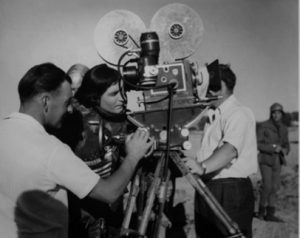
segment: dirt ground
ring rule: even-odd
[[[253,218],[253,238],[297,238],[299,233],[298,200],[298,138],[298,128],[290,128],[289,139],[291,143],[291,151],[287,158],[287,166],[282,169],[280,188],[277,195],[276,214],[286,222],[282,223],[266,222]],[[193,202],[194,190],[186,179],[187,178],[176,178],[176,190],[174,202],[175,215],[174,215],[171,229],[166,233],[165,227],[162,228],[160,234],[160,238],[166,237],[171,238],[196,238],[194,227]],[[258,206],[258,187],[261,176],[259,172],[251,177],[254,187],[256,198],[256,209]],[[201,134],[194,132],[190,139],[194,145],[198,143]],[[194,154],[196,150],[191,150],[190,155]]]

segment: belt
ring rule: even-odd
[[[249,180],[249,177],[245,178],[222,178],[210,180],[205,182],[206,183],[219,183],[234,182],[240,182]]]

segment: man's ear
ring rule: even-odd
[[[219,95],[217,94],[222,90],[220,90],[216,92],[215,92],[211,90],[209,90],[209,94],[213,96]]]
[[[48,94],[44,94],[43,96],[42,94],[42,105],[45,113],[47,113],[49,109],[50,97]]]

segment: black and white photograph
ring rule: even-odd
[[[221,238],[299,238],[299,26],[299,0],[289,0],[143,0],[0,0],[0,238]]]

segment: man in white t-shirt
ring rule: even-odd
[[[114,202],[123,192],[131,178],[137,164],[151,146],[153,141],[148,141],[149,133],[139,129],[127,139],[126,144],[127,155],[122,165],[113,175],[106,179],[102,179],[73,154],[70,148],[55,137],[50,135],[45,131],[45,127],[59,128],[65,115],[72,110],[71,102],[72,98],[71,79],[61,69],[50,63],[46,63],[32,67],[20,81],[18,88],[21,104],[19,112],[13,113],[0,122],[0,225],[1,237],[9,238],[42,237],[67,237],[68,231],[68,206],[66,189],[71,191],[80,198],[89,197],[109,203]]]
[[[208,188],[232,220],[237,223],[241,232],[248,238],[252,238],[252,222],[254,210],[254,197],[252,184],[248,176],[256,172],[257,167],[256,123],[252,112],[235,99],[233,91],[236,81],[236,76],[227,65],[219,65],[221,84],[221,89],[210,93],[214,96],[219,96],[220,99],[210,102],[210,108],[208,111],[208,119],[205,125],[203,137],[197,155],[197,159],[187,158],[183,159],[192,172],[200,175]],[[201,196],[197,194],[195,196],[195,224],[197,237],[206,238],[217,238],[225,237],[230,235],[223,225]]]

